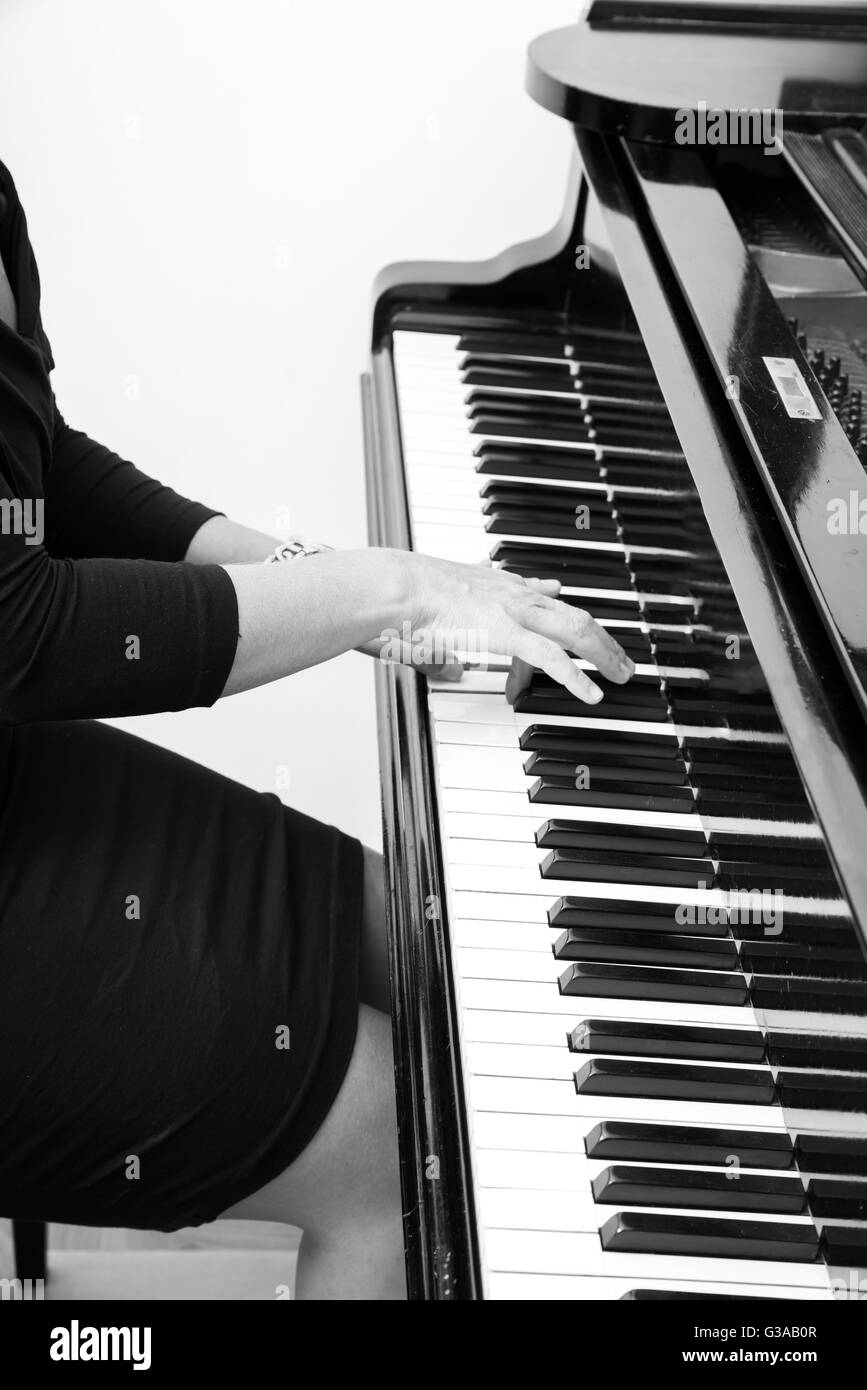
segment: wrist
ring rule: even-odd
[[[388,629],[399,629],[411,608],[412,578],[412,557],[411,552],[383,547],[375,547],[363,552],[372,564],[372,582],[375,588],[374,601],[376,616],[376,631],[371,634],[372,639],[379,639]]]

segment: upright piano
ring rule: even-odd
[[[597,0],[581,24],[539,37],[528,50],[528,92],[574,129],[575,165],[562,220],[551,233],[482,264],[404,264],[385,271],[376,288],[371,366],[363,387],[371,542],[562,581],[562,598],[595,614],[638,663],[634,680],[587,707],[539,673],[511,707],[504,697],[505,659],[476,652],[460,684],[426,679],[410,666],[380,665],[377,678],[402,1179],[409,1296],[427,1299],[825,1299],[867,1297],[867,68],[867,8]]]

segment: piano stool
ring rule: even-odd
[[[161,1233],[57,1227],[49,1259],[47,1222],[12,1220],[11,1225],[14,1269],[0,1268],[0,1273],[24,1280],[45,1279],[46,1301],[111,1301],[192,1300],[272,1301],[293,1295],[300,1233],[282,1224],[226,1221],[165,1235]]]

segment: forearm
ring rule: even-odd
[[[214,563],[224,565],[263,562],[280,542],[279,538],[244,526],[224,516],[215,516],[206,521],[193,536],[184,558],[188,562],[195,564],[205,564]]]
[[[532,669],[540,669],[583,701],[597,703],[603,693],[566,653],[576,653],[616,684],[628,680],[635,667],[613,638],[585,612],[556,601],[557,581],[523,580],[496,567],[459,564],[408,552],[375,548],[360,551],[326,552],[274,565],[250,564],[224,566],[236,591],[239,630],[234,661],[222,694],[233,694],[291,674],[357,647],[380,641],[386,632],[403,632],[405,622],[413,633],[426,633],[432,651],[456,649],[472,633],[480,650],[518,659],[522,680],[512,681],[512,697]]]
[[[217,516],[204,523],[192,539],[185,557],[188,562],[195,564],[205,564],[214,563],[224,565],[263,562],[281,542],[279,538],[252,529],[235,522],[224,516]],[[372,642],[361,643],[358,648],[363,654],[378,657],[382,643],[378,638]]]
[[[379,639],[385,629],[399,626],[405,600],[405,563],[400,551],[372,550],[330,552],[278,564],[224,564],[236,590],[239,614],[239,636],[235,659],[223,695],[231,695],[283,677]]]

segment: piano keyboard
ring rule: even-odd
[[[413,544],[421,552],[468,563],[489,559],[526,576],[559,579],[562,599],[591,611],[634,657],[637,673],[625,688],[606,684],[603,703],[587,707],[538,674],[511,709],[504,697],[507,661],[478,651],[461,683],[429,681],[428,701],[447,892],[445,908],[456,997],[484,1295],[494,1299],[604,1299],[701,1296],[823,1299],[867,1293],[867,968],[787,742],[755,659],[643,346],[636,335],[593,327],[582,334],[472,331],[463,336],[400,330],[394,334],[394,360]]]

